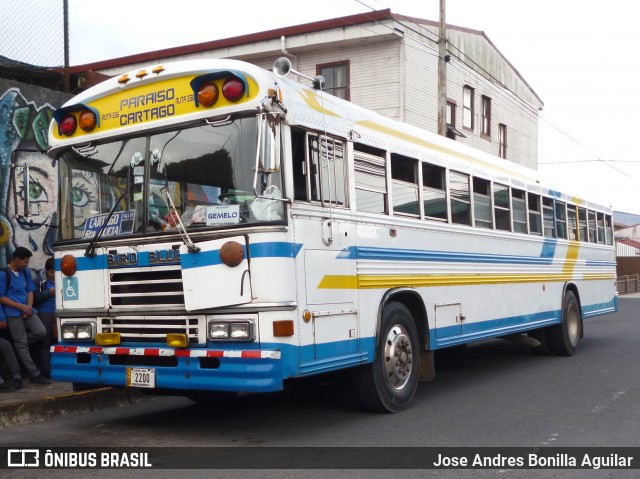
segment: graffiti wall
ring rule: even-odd
[[[46,259],[52,255],[57,223],[56,206],[58,188],[57,181],[57,168],[46,154],[48,147],[48,128],[54,110],[65,102],[69,95],[31,85],[27,85],[0,79],[0,267],[5,267],[17,245],[27,247],[34,253],[30,266],[35,270],[42,268]]]

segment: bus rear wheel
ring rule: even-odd
[[[376,412],[398,412],[408,407],[414,396],[418,385],[420,347],[419,335],[411,314],[407,307],[397,302],[392,302],[384,308],[378,342],[373,363],[362,366],[354,370],[356,390],[364,408]]]
[[[571,356],[576,353],[577,347],[581,334],[581,326],[582,328],[580,309],[578,301],[575,295],[572,291],[567,291],[564,297],[562,313],[562,323],[558,325],[549,327],[548,331],[549,345],[552,352],[557,355],[566,356]]]

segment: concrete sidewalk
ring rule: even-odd
[[[24,388],[0,394],[0,428],[10,427],[72,414],[84,413],[106,408],[139,402],[148,397],[142,394],[139,390],[133,389],[104,387],[85,391],[73,392],[72,383],[54,381],[49,385],[31,384],[28,379],[23,379]]]

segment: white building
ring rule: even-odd
[[[87,87],[96,72],[111,76],[162,62],[209,57],[241,59],[269,69],[279,56],[289,56],[294,69],[309,76],[321,74],[327,79],[326,90],[380,113],[437,132],[437,98],[438,22],[407,17],[383,10],[294,26],[231,38],[144,53],[73,67],[71,72],[82,82],[85,77]],[[531,168],[537,168],[538,136],[538,113],[544,105],[535,92],[483,32],[449,25],[447,31],[449,61],[447,65],[447,119],[450,137],[477,148]]]

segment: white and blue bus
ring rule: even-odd
[[[557,355],[573,355],[583,332],[583,319],[616,310],[612,210],[547,188],[537,180],[536,172],[376,113],[251,64],[230,60],[202,60],[153,65],[109,80],[82,93],[56,111],[50,129],[50,152],[59,166],[59,221],[55,254],[59,343],[52,348],[52,377],[57,380],[88,384],[137,387],[201,400],[247,392],[279,391],[288,379],[352,368],[355,387],[366,409],[397,412],[409,405],[420,381],[434,378],[433,351],[495,337],[524,337]]]

